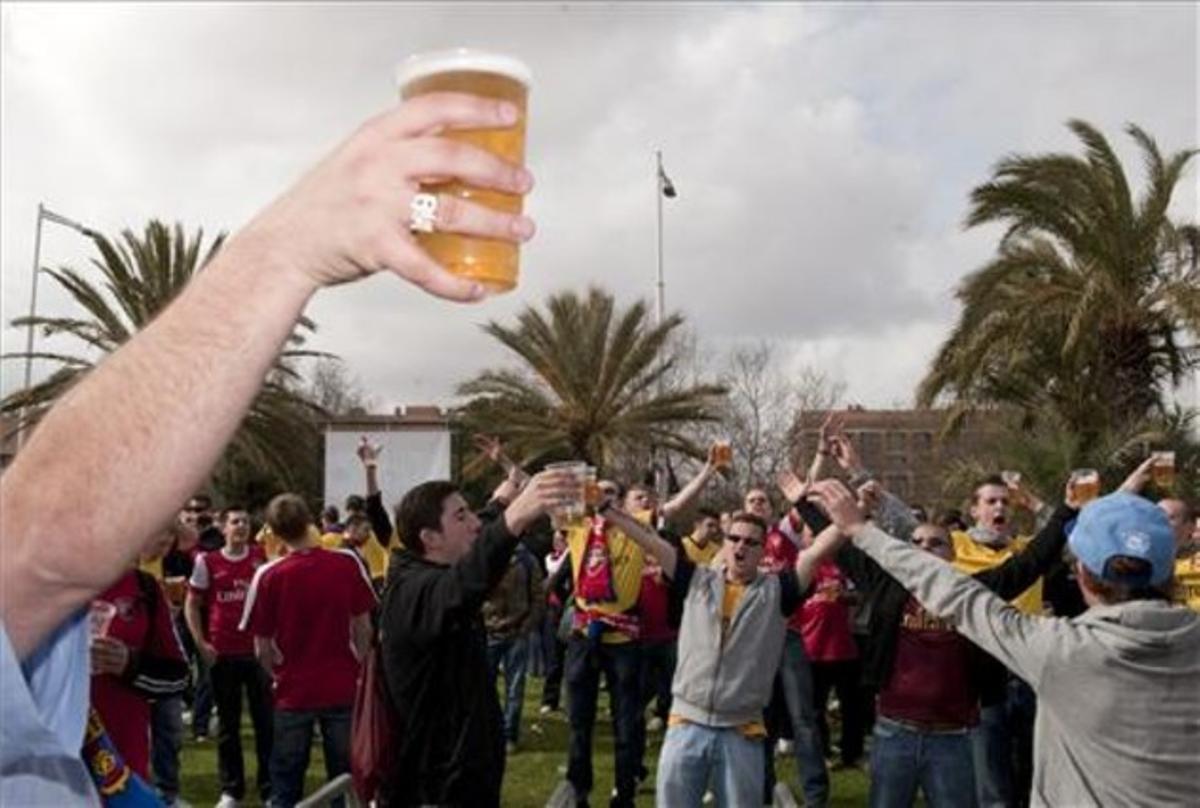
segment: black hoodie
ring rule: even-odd
[[[381,611],[380,633],[384,678],[399,721],[392,737],[396,745],[395,768],[386,778],[382,791],[384,805],[499,806],[504,766],[504,742],[501,711],[495,687],[489,677],[481,605],[505,572],[519,539],[509,534],[499,506],[492,502],[480,515],[486,523],[467,555],[451,567],[431,562],[404,548],[393,552]]]

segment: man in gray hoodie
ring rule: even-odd
[[[1147,500],[1121,491],[1091,502],[1082,510],[1068,543],[1076,559],[1077,578],[1089,610],[1075,619],[1036,617],[1020,613],[979,584],[933,556],[905,545],[865,522],[852,494],[834,480],[815,484],[818,499],[838,527],[910,591],[931,614],[954,620],[959,631],[998,659],[1033,687],[1038,696],[1032,805],[1052,806],[1180,806],[1196,804],[1196,775],[1200,767],[1200,615],[1168,602],[1173,572],[1174,538],[1164,513]]]
[[[783,651],[787,619],[807,595],[816,566],[835,551],[843,538],[832,526],[799,554],[794,567],[775,574],[759,574],[767,525],[760,517],[749,513],[734,513],[719,558],[710,566],[697,566],[652,530],[617,508],[607,507],[601,513],[646,552],[658,560],[672,587],[672,597],[683,601],[676,669],[672,686],[672,709],[657,772],[656,804],[676,808],[699,806],[710,781],[719,806],[761,805],[765,772],[763,715]]]

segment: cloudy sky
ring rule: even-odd
[[[790,368],[813,364],[848,384],[848,398],[870,406],[904,405],[956,314],[952,291],[962,275],[986,261],[998,232],[961,229],[968,193],[1006,153],[1076,149],[1064,121],[1077,116],[1101,126],[1133,167],[1137,157],[1120,127],[1137,121],[1169,152],[1200,143],[1197,127],[1197,7],[1192,4],[647,4],[63,4],[4,3],[2,13],[0,218],[4,323],[27,310],[37,203],[110,234],[159,217],[210,233],[236,229],[367,117],[395,102],[394,64],[410,53],[467,45],[509,52],[528,62],[534,73],[528,154],[539,185],[526,204],[540,232],[524,249],[521,284],[516,292],[467,308],[433,301],[387,276],[320,294],[307,312],[321,325],[314,346],[340,354],[380,405],[451,402],[455,383],[508,359],[477,327],[490,318],[509,322],[516,311],[554,291],[603,284],[624,300],[652,299],[656,251],[654,149],[660,149],[680,195],[665,207],[666,301],[716,350],[743,340],[771,339]],[[86,266],[90,245],[76,233],[48,224],[42,242],[42,265]],[[1196,167],[1175,202],[1174,216],[1196,218]],[[43,283],[40,311],[68,314],[66,296]],[[20,384],[20,363],[3,363],[3,392]],[[4,327],[4,350],[21,350],[23,333]]]

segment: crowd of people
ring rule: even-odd
[[[258,797],[284,807],[300,800],[315,733],[319,732],[328,778],[351,770],[380,805],[490,806],[500,804],[507,757],[518,753],[530,634],[552,628],[541,710],[567,709],[566,789],[570,804],[628,806],[651,777],[658,806],[762,805],[775,794],[774,751],[792,753],[806,804],[829,803],[831,767],[865,767],[873,805],[1006,805],[1192,805],[1200,762],[1200,527],[1189,502],[1147,498],[1151,459],[1111,494],[1091,500],[1071,481],[1055,507],[1001,476],[979,481],[964,514],[933,515],[905,503],[871,477],[836,418],[827,423],[811,467],[747,491],[737,508],[719,513],[696,506],[722,462],[715,452],[689,486],[660,504],[653,486],[606,478],[591,491],[579,475],[557,466],[528,475],[487,437],[479,448],[504,468],[503,480],[478,512],[452,482],[429,480],[404,493],[390,514],[378,478],[378,449],[361,444],[365,495],[322,512],[320,528],[303,498],[284,492],[271,501],[257,532],[245,507],[192,496],[228,441],[306,302],[317,289],[387,269],[442,298],[477,301],[484,290],[437,267],[402,226],[425,180],[449,177],[522,195],[533,185],[529,173],[475,147],[440,138],[446,128],[510,127],[518,112],[506,103],[449,93],[421,96],[369,122],[240,232],[162,315],[73,388],[43,420],[0,483],[5,561],[1,566],[0,803],[10,806],[116,803],[141,783],[151,798],[176,802],[186,703],[194,737],[205,737],[215,709],[221,805],[236,805],[248,793],[241,746],[242,705],[250,705]],[[533,234],[530,220],[461,201],[439,208],[435,228],[519,241]],[[593,738],[602,688],[609,695],[616,763],[611,792],[593,776]],[[365,754],[354,718],[364,701],[382,711],[384,739]],[[1013,505],[1029,508],[1035,536],[1016,535]],[[649,732],[665,733],[653,774],[646,752]],[[368,693],[361,684],[377,663],[381,682]],[[835,692],[840,721],[829,720]]]
[[[929,806],[1021,806],[1050,793],[1045,770],[1035,779],[1033,739],[1039,688],[1062,687],[972,637],[967,627],[925,602],[837,521],[855,518],[954,567],[1021,615],[1078,618],[1089,606],[1075,576],[1093,569],[1103,591],[1108,558],[1079,539],[1070,547],[1085,567],[1073,571],[1065,551],[1082,521],[1080,491],[1068,481],[1060,505],[1051,506],[1013,476],[980,479],[963,511],[934,512],[904,502],[874,479],[836,415],[825,422],[811,468],[779,475],[775,489],[750,488],[733,511],[698,505],[722,466],[715,446],[695,479],[660,505],[653,485],[600,479],[588,510],[572,515],[522,499],[527,486],[551,503],[578,482],[545,474],[531,478],[487,435],[475,441],[505,477],[481,511],[473,511],[453,483],[435,481],[415,487],[389,515],[378,478],[379,448],[362,438],[363,494],[323,507],[317,524],[298,495],[278,495],[258,520],[236,503],[214,512],[209,496],[192,496],[172,526],[147,545],[138,563],[97,598],[118,608],[108,629],[91,640],[92,704],[124,760],[170,804],[179,799],[179,755],[186,723],[203,743],[215,708],[220,808],[236,807],[247,795],[241,738],[243,700],[249,706],[256,762],[255,794],[266,805],[291,806],[301,799],[315,730],[319,730],[327,780],[351,771],[352,710],[362,665],[378,631],[381,665],[394,717],[394,756],[377,781],[382,805],[497,805],[507,758],[519,752],[526,681],[535,664],[542,680],[541,715],[564,712],[570,732],[565,771],[572,804],[586,806],[594,789],[592,744],[600,692],[608,689],[616,762],[610,805],[630,806],[651,776],[646,739],[664,733],[652,787],[659,805],[771,805],[776,798],[775,757],[793,755],[804,805],[830,804],[830,770],[858,768],[869,774],[871,806],[912,806],[920,792]],[[1200,518],[1185,501],[1165,494],[1148,515],[1152,458],[1088,512],[1140,519],[1153,575],[1138,591],[1200,611]],[[1192,651],[1158,674],[1168,681],[1200,664]],[[1161,580],[1161,546],[1170,542],[1174,589]],[[848,518],[832,505],[852,490],[855,513]],[[1163,637],[1121,639],[1142,651]],[[838,738],[831,737],[831,709],[837,710]],[[826,481],[831,472],[851,489]]]

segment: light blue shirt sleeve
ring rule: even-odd
[[[0,806],[32,806],[97,805],[99,800],[80,754],[85,731],[90,694],[89,645],[87,613],[84,609],[58,627],[23,663],[18,660],[5,630],[0,623]]]

